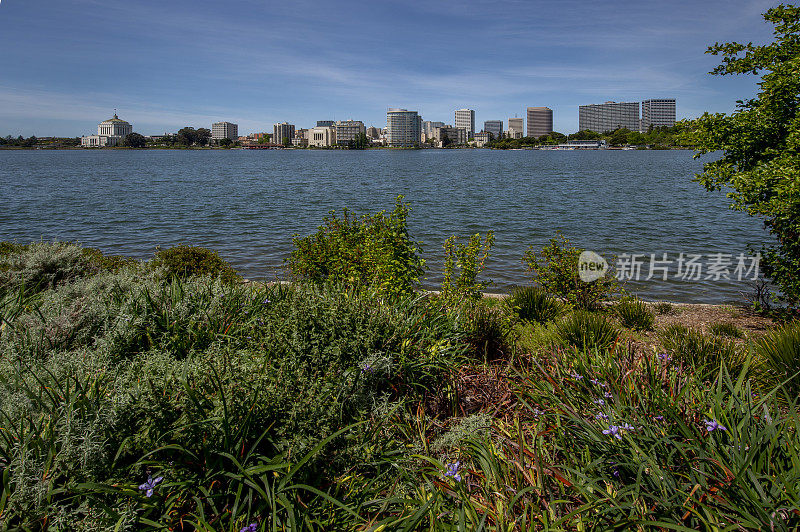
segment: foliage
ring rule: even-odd
[[[740,328],[733,323],[729,322],[719,322],[709,325],[709,332],[713,335],[739,339],[744,338],[744,333]]]
[[[289,271],[298,279],[319,283],[325,282],[344,283],[350,286],[364,286],[376,284],[382,294],[393,297],[411,293],[417,286],[424,269],[424,260],[419,257],[421,243],[413,241],[408,234],[407,219],[410,209],[409,205],[403,202],[403,196],[398,196],[393,212],[387,216],[385,211],[359,217],[353,215],[346,209],[340,217],[332,210],[315,234],[303,238],[297,237],[293,238],[294,247],[288,260]]]
[[[615,346],[621,333],[606,317],[601,314],[578,310],[563,318],[556,323],[556,335],[563,345],[576,348],[583,351],[590,350],[609,350]]]
[[[230,283],[239,281],[241,279],[232,266],[219,256],[218,252],[205,248],[180,244],[166,249],[157,249],[151,264],[152,268],[161,269],[166,276],[177,276],[183,278],[194,276],[209,276],[220,279],[224,282]]]
[[[706,374],[706,372],[717,372],[724,363],[730,371],[738,371],[744,366],[744,360],[732,342],[720,336],[706,335],[699,330],[678,324],[673,324],[662,330],[659,334],[660,343],[669,357],[675,361],[698,370],[699,374]]]
[[[506,302],[516,315],[523,321],[543,323],[553,320],[563,311],[563,304],[553,297],[540,287],[526,286],[514,288]]]
[[[783,385],[790,397],[795,398],[800,394],[800,322],[793,322],[767,333],[755,342],[755,350],[758,357],[759,371],[761,377],[768,389],[774,386]]]
[[[174,140],[179,144],[187,147],[195,145],[204,146],[206,145],[211,137],[211,131],[206,128],[200,128],[196,129],[187,126],[179,130]]]
[[[549,293],[565,299],[568,303],[582,309],[592,310],[599,307],[603,300],[619,291],[617,280],[608,274],[592,282],[585,282],[580,279],[578,265],[582,250],[571,245],[568,239],[559,232],[556,237],[550,239],[550,243],[542,249],[539,256],[531,246],[524,255],[523,262],[527,266],[527,271],[533,274],[533,281]]]
[[[467,303],[461,311],[460,322],[465,341],[471,348],[472,353],[478,355],[484,360],[491,360],[499,358],[507,358],[511,352],[510,338],[512,333],[511,323],[506,315],[500,310],[496,308],[490,308],[480,303],[474,304]]]
[[[655,322],[655,313],[649,308],[647,304],[636,298],[623,298],[613,306],[613,313],[620,319],[622,326],[637,330],[652,330]]]
[[[732,208],[763,218],[766,229],[776,238],[776,244],[763,247],[763,273],[780,287],[785,301],[793,306],[800,304],[800,213],[800,156],[800,78],[797,74],[800,63],[800,7],[780,5],[767,11],[763,18],[774,25],[774,41],[766,45],[718,43],[708,49],[707,54],[722,55],[722,63],[713,70],[712,74],[720,75],[764,73],[759,83],[760,91],[755,98],[739,102],[737,110],[730,115],[706,113],[692,123],[691,139],[701,154],[722,150],[722,156],[705,164],[703,173],[696,177],[707,190],[731,189],[727,196],[733,200]]]
[[[676,309],[674,305],[668,302],[659,302],[655,304],[655,310],[657,314],[662,315],[674,315],[678,314],[678,310]]]
[[[489,231],[482,243],[481,235],[477,233],[471,236],[467,244],[460,243],[455,235],[447,239],[443,245],[445,252],[444,277],[441,289],[442,297],[446,300],[457,300],[463,298],[478,299],[482,298],[482,292],[487,286],[491,285],[491,281],[478,282],[477,278],[483,271],[491,249],[494,243],[494,233]]]
[[[146,147],[147,142],[144,136],[138,133],[133,132],[126,135],[123,139],[121,144],[123,147],[138,148],[142,148]]]

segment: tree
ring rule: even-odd
[[[219,145],[223,147],[224,148],[230,148],[230,147],[233,143],[234,142],[230,139],[226,137],[219,140]]]
[[[737,108],[731,115],[706,113],[691,123],[688,136],[698,150],[697,155],[721,150],[723,156],[704,165],[703,172],[695,177],[708,190],[730,189],[728,196],[733,202],[730,207],[763,219],[765,227],[776,239],[776,243],[762,247],[762,263],[764,275],[780,287],[784,300],[791,306],[797,306],[800,300],[800,74],[800,7],[779,5],[763,14],[764,19],[774,25],[774,41],[766,45],[728,43],[711,45],[706,53],[722,56],[722,62],[710,73],[716,75],[747,74],[762,74],[757,97],[737,102]]]
[[[122,146],[126,147],[135,148],[144,148],[147,143],[145,137],[138,133],[132,132],[124,137],[122,141]]]
[[[207,145],[213,133],[207,128],[198,128],[195,133],[195,141],[198,145],[203,146]]]
[[[291,139],[287,136],[285,137],[283,137],[283,139],[282,143],[284,147],[290,147],[292,146]]]
[[[626,128],[618,128],[612,133],[610,137],[609,142],[612,146],[621,146],[627,144],[628,140],[628,135],[632,132]]]
[[[194,128],[190,127],[184,127],[178,131],[177,136],[177,142],[185,146],[190,146],[194,144],[197,140],[197,133]]]

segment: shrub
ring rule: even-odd
[[[740,339],[744,337],[744,334],[742,330],[734,324],[730,322],[717,322],[709,326],[709,332],[715,336],[721,336]]]
[[[479,303],[465,305],[461,312],[462,323],[461,327],[464,334],[464,339],[471,348],[472,352],[486,360],[495,359],[510,355],[510,348],[508,340],[512,328],[509,320],[499,309],[487,307]]]
[[[424,260],[420,258],[421,244],[412,240],[408,235],[407,220],[410,207],[402,201],[404,196],[398,196],[393,212],[388,217],[384,211],[371,215],[355,216],[345,209],[341,218],[332,210],[315,233],[303,238],[292,238],[295,248],[287,261],[290,272],[296,279],[319,283],[326,282],[343,283],[350,286],[363,286],[375,284],[383,295],[396,296],[411,293],[418,285],[420,276],[424,273]]]
[[[515,313],[521,320],[529,322],[545,323],[554,319],[563,311],[563,304],[539,287],[526,286],[515,288],[506,301],[507,305],[512,308]]]
[[[483,290],[492,282],[477,282],[477,277],[484,269],[487,258],[494,242],[494,233],[489,230],[482,247],[480,234],[474,234],[466,245],[457,242],[457,236],[452,236],[446,240],[443,247],[445,251],[444,279],[442,285],[441,293],[445,300],[453,300],[463,297],[471,299],[481,299]],[[459,270],[458,276],[454,278],[455,270]],[[483,252],[479,257],[482,248]]]
[[[151,264],[153,268],[161,270],[166,276],[175,276],[181,278],[187,278],[195,276],[208,276],[221,279],[225,283],[237,282],[241,278],[232,267],[215,251],[201,247],[189,246],[181,244],[170,248],[157,250]]]
[[[755,342],[755,351],[758,357],[760,377],[769,387],[775,386],[789,379],[784,386],[791,397],[796,398],[800,392],[800,352],[800,322],[793,322],[767,333]]]
[[[557,337],[563,345],[571,346],[583,351],[590,350],[610,350],[616,343],[620,334],[619,330],[603,315],[586,311],[578,310],[557,322],[555,332]]]
[[[583,250],[570,245],[570,241],[559,232],[555,238],[550,239],[550,244],[544,247],[538,256],[532,247],[527,250],[523,259],[528,271],[533,274],[533,281],[551,294],[564,298],[569,303],[580,309],[590,310],[599,307],[602,300],[608,298],[619,291],[618,282],[614,277],[607,275],[590,282],[584,282],[579,275],[579,259]]]
[[[723,362],[732,373],[740,370],[744,363],[742,356],[737,351],[733,343],[718,336],[705,336],[701,331],[678,324],[674,324],[667,327],[658,335],[662,346],[673,359],[696,369],[706,368],[715,372]]]
[[[25,246],[6,243],[0,254],[0,295],[24,287],[26,294],[34,293],[96,273],[99,269],[98,265],[85,255],[78,244],[63,242],[38,242]]]
[[[643,302],[637,299],[623,298],[613,306],[614,315],[618,316],[623,326],[629,328],[637,330],[652,330],[655,322],[655,316],[652,310]]]
[[[678,314],[678,310],[676,309],[674,305],[668,302],[659,302],[655,304],[655,312],[659,315],[674,315]]]

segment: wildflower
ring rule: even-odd
[[[576,380],[582,380],[583,378],[583,376],[575,372],[571,373],[570,376]]]
[[[241,528],[239,532],[257,532],[258,527],[258,523],[252,523],[248,525],[242,528]]]
[[[444,474],[445,477],[451,477],[457,482],[462,482],[462,477],[459,473],[460,461],[453,462],[455,463],[447,465],[447,470]]]
[[[607,398],[612,398],[613,396],[613,394],[609,392],[607,392],[603,395]]]
[[[266,305],[270,303],[271,301],[268,299],[263,299],[265,300],[261,303],[264,305]]]
[[[657,356],[660,360],[662,363],[666,363],[670,361],[670,357],[668,353],[664,352],[662,352],[657,355]]]
[[[635,428],[631,425],[626,422],[619,428],[626,430],[631,431],[635,430]]]
[[[726,427],[718,423],[716,420],[712,419],[713,420],[706,420],[704,421],[707,431],[710,432],[717,430],[727,431]]]
[[[595,399],[597,400],[593,400],[592,402],[597,405],[602,406],[606,403],[605,402],[603,399]]]
[[[659,415],[652,418],[656,421],[660,421],[658,422],[664,421],[664,417],[663,415]]]
[[[148,480],[144,483],[139,486],[139,490],[145,491],[145,496],[149,498],[153,495],[156,485],[160,483],[163,479],[163,477],[158,477],[153,479],[151,475],[148,475]]]
[[[592,379],[590,380],[591,384],[595,385],[599,385],[600,383],[600,381],[596,379]]]
[[[605,415],[607,414],[600,412],[602,413],[598,413],[595,417],[595,419],[600,420],[606,420],[608,419],[608,415]]]
[[[540,416],[544,414],[544,411],[541,410],[537,407],[536,406],[533,410],[533,412],[534,416],[538,418]]]
[[[364,363],[361,368],[361,373],[372,373],[373,369],[372,365],[368,363]]]
[[[608,429],[603,430],[602,433],[606,435],[610,435],[616,438],[621,440],[623,436],[619,433],[620,427],[615,425],[610,425]]]

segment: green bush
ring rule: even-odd
[[[473,234],[466,245],[457,242],[457,236],[452,236],[446,240],[443,247],[445,251],[444,278],[441,290],[442,297],[449,301],[455,301],[461,298],[478,299],[482,298],[482,292],[491,282],[477,282],[478,275],[483,271],[494,241],[494,233],[489,230],[482,246],[480,233]],[[458,269],[458,277],[454,276]]]
[[[152,267],[161,271],[167,276],[175,276],[181,278],[187,278],[195,276],[208,276],[220,279],[224,282],[231,283],[241,279],[231,265],[221,258],[217,252],[206,248],[181,244],[167,249],[157,249],[154,258],[151,262]]]
[[[734,324],[730,322],[719,322],[709,325],[709,332],[713,335],[739,339],[744,338],[744,334],[742,330]]]
[[[511,323],[501,310],[496,308],[491,308],[479,303],[472,304],[468,303],[461,309],[461,327],[465,341],[471,348],[472,353],[486,360],[508,357],[511,353],[511,348],[509,340],[512,329]]]
[[[620,335],[620,331],[603,315],[586,311],[578,310],[556,322],[555,334],[562,344],[576,348],[582,351],[591,350],[608,350],[614,347]]]
[[[678,314],[678,312],[674,305],[668,302],[659,302],[655,304],[655,310],[658,315],[674,315]]]
[[[735,345],[730,341],[718,336],[706,335],[699,330],[691,328],[678,324],[673,324],[660,331],[659,338],[661,345],[671,358],[681,363],[699,370],[707,369],[714,373],[724,363],[733,374],[741,369],[744,363],[742,354],[738,352]]]
[[[384,295],[395,296],[411,293],[418,285],[420,277],[424,272],[424,260],[419,257],[421,245],[409,237],[407,223],[410,207],[402,201],[403,197],[398,195],[393,212],[388,217],[384,211],[371,215],[355,216],[345,209],[341,218],[333,210],[324,220],[324,224],[312,235],[303,238],[295,237],[293,241],[295,247],[287,261],[290,272],[296,279],[319,283],[326,282],[343,283],[350,286],[376,285]]]
[[[78,244],[65,242],[38,242],[27,245],[4,243],[0,253],[0,295],[24,287],[25,292],[29,294],[56,287],[58,285],[71,282],[79,278],[93,275],[100,270],[100,265],[86,255]]]
[[[793,322],[767,333],[755,342],[755,351],[758,358],[760,376],[768,389],[778,385],[788,380],[784,386],[791,397],[796,398],[800,392],[800,322]]]
[[[589,310],[598,308],[603,301],[619,291],[618,281],[613,277],[606,275],[594,281],[584,282],[579,275],[579,259],[583,250],[570,245],[570,241],[559,232],[555,238],[550,239],[550,244],[544,247],[538,255],[531,246],[522,257],[528,271],[533,275],[533,281],[549,293],[565,299],[568,303],[580,309]]]
[[[555,319],[563,310],[563,304],[553,297],[540,287],[525,286],[515,288],[505,302],[521,320],[529,322],[545,323]]]
[[[613,313],[620,319],[622,326],[637,330],[652,330],[655,322],[655,316],[652,310],[643,302],[637,299],[623,298],[613,306]]]

